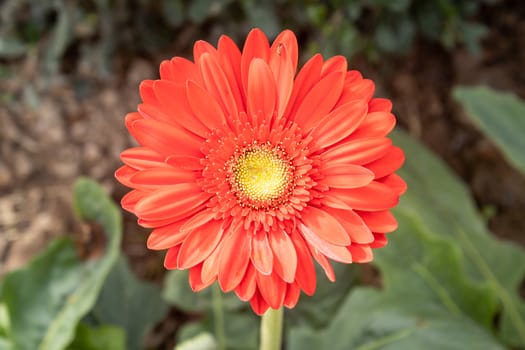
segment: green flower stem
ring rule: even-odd
[[[226,350],[225,335],[224,313],[222,296],[222,292],[217,282],[212,287],[212,300],[214,321],[215,335],[217,342],[217,350]]]
[[[283,308],[276,310],[269,308],[262,317],[261,321],[260,338],[260,346],[259,350],[281,350],[282,337],[283,315]]]

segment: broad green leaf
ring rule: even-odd
[[[68,350],[126,350],[124,329],[118,327],[106,325],[97,327],[91,327],[85,324],[80,323],[77,328],[75,338],[68,348]]]
[[[390,246],[378,252],[375,257],[384,278],[384,291],[367,288],[358,288],[351,293],[326,329],[316,332],[304,327],[292,329],[289,340],[290,350],[301,349],[389,349],[393,350],[420,349],[432,350],[455,349],[504,349],[482,324],[494,313],[496,305],[492,292],[488,286],[470,281],[462,263],[460,251],[451,241],[425,232],[408,217],[402,214],[398,216],[400,223],[400,228],[391,240]]]
[[[125,258],[121,257],[111,271],[101,291],[97,302],[90,314],[91,318],[98,324],[108,324],[120,326],[126,331],[126,342],[128,350],[142,349],[145,335],[154,325],[164,317],[168,309],[164,301],[162,300],[160,291],[158,287],[151,283],[138,280],[131,271]]]
[[[210,333],[201,333],[192,338],[184,341],[180,345],[175,346],[174,350],[216,350],[217,346],[216,341]]]
[[[449,169],[445,164],[418,142],[404,133],[398,132],[395,136],[395,141],[406,152],[406,162],[400,173],[408,184],[409,190],[401,199],[397,212],[408,216],[423,230],[437,236],[447,238],[462,250],[468,275],[475,282],[488,284],[501,305],[501,327],[497,330],[507,343],[515,345],[525,345],[525,306],[517,291],[525,275],[525,253],[518,246],[495,239],[490,233],[475,207],[473,199],[464,184]]]
[[[509,93],[498,92],[487,87],[456,87],[453,92],[454,98],[463,105],[468,115],[477,127],[495,144],[499,147],[509,162],[525,175],[525,102],[519,99],[516,95]]]
[[[298,325],[305,324],[315,328],[319,328],[325,326],[331,319],[333,315],[343,302],[356,278],[356,269],[352,266],[333,262],[332,264],[337,280],[333,283],[328,280],[323,270],[318,266],[316,266],[317,278],[317,287],[314,295],[310,297],[304,294],[301,295],[299,302],[293,309],[285,309],[285,321],[287,325]]]
[[[188,278],[189,270],[172,270],[167,273],[167,277],[165,279],[165,285],[163,293],[163,297],[167,302],[188,313],[201,313],[212,309],[212,287],[209,287],[199,292],[194,292],[190,287]],[[223,295],[223,305],[226,310],[237,310],[246,306],[246,303],[240,301],[236,295],[232,292]]]
[[[32,261],[27,267],[9,274],[5,277],[0,298],[5,305],[11,326],[8,331],[8,337],[16,349],[41,350],[63,350],[73,339],[77,323],[93,306],[104,281],[118,256],[121,237],[121,218],[116,207],[98,184],[90,180],[80,179],[74,186],[74,205],[81,218],[87,221],[95,221],[102,226],[107,236],[107,244],[105,253],[100,259],[81,262],[72,241],[67,238],[60,238],[50,244],[46,251]]]

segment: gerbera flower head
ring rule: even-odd
[[[347,70],[347,60],[339,55],[326,60],[318,54],[309,59],[297,73],[298,47],[295,35],[289,29],[280,33],[271,45],[261,30],[255,28],[249,34],[241,51],[229,37],[222,35],[216,48],[204,41],[195,42],[193,62],[177,56],[160,64],[160,80],[144,80],[139,87],[142,100],[137,112],[126,115],[126,126],[140,146],[124,150],[120,156],[125,165],[117,170],[116,177],[123,184],[133,189],[122,200],[122,207],[138,216],[138,224],[152,229],[147,244],[150,249],[166,250],[165,267],[169,269],[189,269],[189,283],[196,292],[217,281],[224,292],[234,291],[240,299],[250,302],[254,311],[261,315],[267,308],[292,307],[297,303],[301,290],[311,296],[317,287],[314,260],[322,267],[330,280],[336,280],[329,260],[345,263],[372,261],[372,250],[388,243],[385,234],[396,229],[397,223],[389,210],[396,205],[407,185],[394,172],[403,164],[404,154],[387,136],[395,124],[389,99],[373,98],[374,84],[355,70]]]

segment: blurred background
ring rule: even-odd
[[[139,104],[138,85],[143,79],[157,79],[159,62],[174,56],[191,57],[193,41],[203,39],[215,45],[220,35],[228,34],[241,46],[250,28],[261,27],[271,39],[284,28],[292,29],[298,37],[302,61],[319,51],[326,57],[341,53],[347,57],[350,69],[356,69],[376,83],[376,96],[392,99],[399,126],[436,152],[469,187],[477,205],[493,234],[525,246],[525,179],[505,159],[498,148],[474,126],[452,95],[453,88],[460,85],[486,85],[525,98],[525,2],[521,0],[336,0],[314,1],[275,0],[262,2],[251,0],[76,0],[2,0],[0,4],[0,276],[24,265],[56,236],[71,235],[82,255],[89,256],[102,246],[103,238],[96,230],[85,230],[71,211],[71,188],[76,178],[85,175],[99,181],[116,202],[127,191],[114,180],[113,173],[120,165],[119,152],[134,144],[124,128],[123,117]],[[135,274],[141,278],[160,284],[164,278],[163,255],[145,249],[146,232],[138,227],[134,217],[124,213],[123,249]],[[149,341],[151,348],[169,344],[180,320],[186,316],[172,309]],[[376,271],[371,267],[365,274],[365,284],[378,284]]]

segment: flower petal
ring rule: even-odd
[[[203,203],[210,197],[210,194],[202,192],[196,184],[185,183],[173,185],[166,189],[158,190],[146,196],[135,205],[135,211],[136,215],[146,220],[151,219],[156,220],[182,216]]]
[[[328,163],[333,162],[354,164],[361,165],[371,162],[383,156],[391,146],[392,142],[390,139],[383,137],[377,138],[365,138],[344,142],[324,152],[322,158]]]
[[[398,147],[392,146],[386,153],[383,157],[365,165],[365,166],[375,174],[375,178],[381,178],[391,174],[397,170],[401,167],[405,159],[404,152]]]
[[[373,253],[371,248],[367,245],[359,245],[355,244],[348,247],[348,248],[352,255],[355,263],[367,263],[372,261],[373,259]]]
[[[381,98],[374,98],[369,101],[369,113],[376,112],[391,112],[392,108],[392,103],[389,99]]]
[[[326,208],[325,210],[338,220],[341,225],[342,225],[349,236],[352,242],[361,243],[369,243],[373,241],[374,237],[369,227],[365,223],[359,215],[352,210],[343,210],[331,208]]]
[[[201,263],[189,269],[189,283],[191,288],[194,292],[198,292],[206,288],[211,285],[214,281],[214,280],[209,281],[205,282],[201,280],[201,273],[203,264]]]
[[[241,226],[237,225],[230,227],[229,232],[224,238],[221,244],[221,253],[219,259],[219,269],[218,278],[221,289],[225,292],[233,290],[241,281],[245,273],[251,254],[251,237],[243,230]]]
[[[329,74],[312,87],[300,105],[293,119],[301,128],[308,129],[313,125],[317,124],[320,119],[330,112],[339,98],[342,89],[344,78],[344,73],[340,72],[335,72]]]
[[[257,315],[261,316],[266,312],[269,307],[269,306],[263,298],[258,290],[257,289],[254,295],[250,300],[250,304],[253,310]]]
[[[209,222],[189,233],[182,244],[178,257],[178,269],[186,269],[194,266],[198,264],[208,257],[216,247],[218,243],[221,239],[223,234],[223,230],[221,227],[222,222],[219,220],[214,220]]]
[[[257,270],[260,274],[268,275],[272,273],[273,267],[273,263],[274,257],[270,245],[268,241],[267,233],[263,230],[257,230],[252,236],[252,249],[251,260],[253,265]]]
[[[288,234],[283,229],[277,229],[269,232],[269,242],[273,252],[275,270],[285,282],[291,283],[295,280],[295,276],[297,268],[297,254],[294,246]]]
[[[310,252],[307,245],[301,235],[295,229],[290,236],[295,248],[297,256],[297,265],[296,278],[295,280],[302,290],[308,295],[313,295],[315,291],[316,287],[316,276],[315,267],[312,260]]]
[[[352,263],[352,257],[348,250],[344,247],[331,244],[323,240],[315,233],[302,223],[299,223],[298,228],[307,242],[320,252],[330,259],[340,262],[347,263]]]
[[[396,124],[396,119],[394,115],[390,113],[384,112],[373,112],[368,114],[362,122],[359,127],[353,134],[349,136],[349,139],[356,139],[364,137],[381,137],[385,136],[391,132]]]
[[[221,106],[224,112],[228,117],[230,119],[237,116],[238,113],[237,104],[228,80],[216,58],[211,56],[209,53],[204,53],[199,60],[199,67],[207,91],[211,93]]]
[[[300,290],[299,286],[295,283],[288,283],[287,286],[285,297],[283,303],[286,307],[291,308],[295,307],[299,299],[300,294]]]
[[[147,245],[148,249],[157,250],[164,250],[179,244],[183,242],[187,235],[187,232],[180,231],[181,226],[186,222],[182,220],[180,221],[174,222],[164,226],[156,228],[149,234],[147,241]]]
[[[219,38],[218,47],[219,61],[231,87],[233,95],[236,101],[239,111],[245,111],[244,96],[244,91],[242,86],[241,73],[241,53],[239,49],[232,39],[224,35]]]
[[[350,189],[334,189],[330,191],[330,194],[344,202],[354,209],[368,211],[379,211],[389,209],[393,207],[397,204],[399,197],[397,193],[387,186],[377,181],[374,181],[365,187]]]
[[[264,116],[273,115],[276,102],[276,89],[274,79],[271,71],[267,63],[263,60],[258,58],[254,58],[251,63],[249,69],[247,96],[247,109],[248,115],[255,115],[261,110]]]
[[[406,183],[399,175],[395,174],[391,174],[387,176],[377,180],[380,183],[385,185],[395,192],[398,196],[399,196],[406,192],[407,188],[407,184]]]
[[[374,173],[365,167],[358,165],[335,163],[322,168],[322,175],[325,177],[317,183],[328,185],[333,188],[356,188],[366,186],[374,180]]]
[[[152,168],[139,171],[135,171],[135,173],[129,180],[132,185],[141,187],[154,189],[177,184],[195,182],[196,176],[194,172],[172,167],[162,167],[160,168]]]
[[[203,263],[203,267],[201,273],[201,280],[204,282],[215,281],[217,278],[219,270],[219,261],[221,250],[221,243],[219,243],[213,252],[209,255],[207,259],[205,259]]]
[[[202,156],[199,150],[203,140],[171,125],[153,120],[141,120],[133,121],[131,131],[136,140],[142,145],[148,147],[161,154],[167,156],[177,153],[182,153],[195,156]]]
[[[117,169],[115,173],[115,177],[119,182],[125,186],[133,188],[136,187],[130,182],[130,178],[137,173],[137,170],[133,168],[126,165],[124,165]]]
[[[272,45],[271,50],[269,64],[275,80],[277,91],[277,117],[280,118],[284,113],[293,90],[294,81],[294,77],[297,65],[298,53],[297,43],[294,33],[288,30],[285,30],[276,38]]]
[[[212,96],[204,89],[192,81],[188,81],[186,84],[186,91],[189,103],[196,117],[211,130],[218,129],[222,129],[225,124],[226,126],[226,118],[220,106],[213,96]]]
[[[370,247],[375,249],[376,248],[381,248],[387,245],[388,243],[388,241],[385,234],[383,233],[374,233],[374,240],[371,244],[370,242]]]
[[[234,290],[238,297],[243,301],[248,301],[253,297],[256,290],[256,276],[257,272],[253,264],[248,264],[248,269],[247,267],[246,273],[244,277],[239,284]]]
[[[269,43],[267,38],[263,32],[260,29],[256,28],[250,31],[247,37],[242,51],[241,62],[241,72],[242,84],[244,91],[245,96],[248,96],[248,84],[249,70],[251,63],[254,58],[260,58],[267,62],[270,50]]]
[[[124,150],[120,155],[120,158],[125,164],[138,170],[161,167],[166,165],[164,162],[164,157],[158,153],[149,148],[143,147],[135,147]]]
[[[336,279],[335,273],[329,261],[326,256],[321,253],[318,249],[313,246],[309,244],[310,253],[321,267],[322,267],[328,279],[333,283]]]
[[[342,246],[350,245],[351,241],[343,226],[332,216],[324,210],[311,206],[304,209],[302,213],[302,221],[308,229],[307,234],[302,230],[303,234],[310,236],[312,234],[317,237],[314,241],[325,241],[331,245]],[[314,239],[309,239],[310,243],[316,245],[311,241]]]
[[[178,268],[177,267],[177,259],[180,248],[180,244],[172,247],[167,250],[164,260],[164,266],[165,268],[170,270]]]
[[[266,302],[271,308],[276,309],[280,308],[283,304],[286,292],[286,283],[278,276],[276,272],[274,272],[268,276],[260,274],[256,274],[257,287],[261,295]]]
[[[386,233],[391,232],[397,229],[398,225],[396,220],[390,211],[387,210],[383,211],[369,212],[361,211],[357,212],[371,231],[376,232]]]
[[[367,113],[367,104],[363,101],[352,101],[335,109],[323,118],[321,118],[312,131],[311,135],[314,140],[316,145],[320,148],[324,148],[332,145],[342,140],[354,131],[365,117]]]

